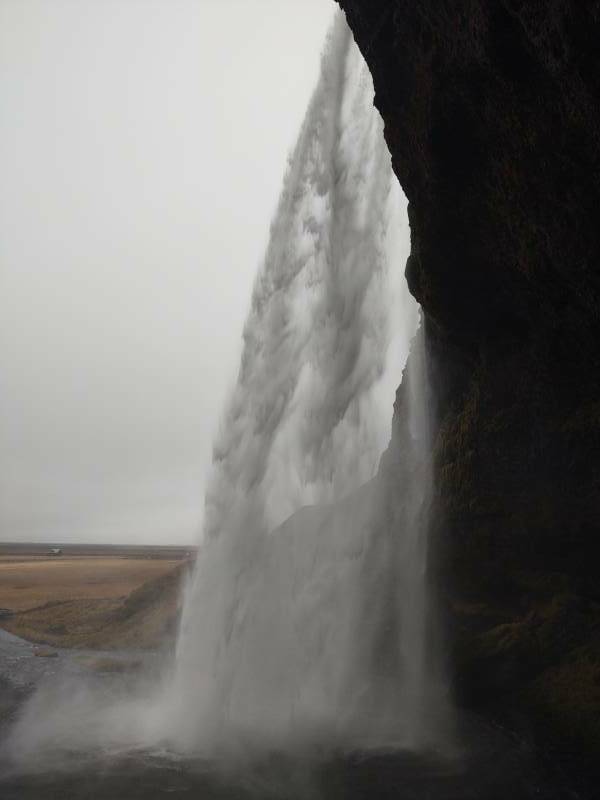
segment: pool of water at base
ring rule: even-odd
[[[479,716],[465,714],[457,721],[457,739],[460,743],[460,754],[450,757],[434,752],[417,753],[390,748],[340,753],[325,752],[297,753],[267,752],[248,758],[206,760],[186,758],[165,750],[75,754],[64,753],[42,763],[15,764],[3,757],[0,745],[0,800],[146,800],[196,798],[203,800],[574,800],[578,797],[559,770],[524,741]],[[63,651],[51,660],[32,657],[32,645],[3,633],[0,640],[0,740],[5,740],[22,707],[41,680],[56,679],[62,674],[79,679],[82,670],[80,654]],[[127,681],[125,676],[90,677],[85,680]]]
[[[462,756],[449,759],[435,754],[388,750],[333,754],[321,758],[272,753],[241,763],[206,761],[177,757],[173,754],[139,752],[88,757],[79,765],[71,759],[69,765],[26,773],[9,770],[0,775],[0,797],[4,800],[150,800],[161,798],[200,798],[204,800],[573,800],[578,796],[567,785],[562,776],[524,744],[503,731],[477,720],[471,720],[468,725],[470,736]]]

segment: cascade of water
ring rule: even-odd
[[[426,536],[431,485],[427,373],[423,335],[414,336],[418,313],[401,274],[410,246],[405,201],[392,170],[380,118],[374,107],[371,77],[340,13],[336,19],[323,55],[321,74],[290,162],[263,266],[254,289],[238,380],[215,445],[213,475],[207,495],[205,537],[185,606],[174,672],[158,697],[108,702],[83,688],[79,695],[68,686],[56,699],[38,692],[12,733],[13,752],[37,760],[58,741],[69,750],[164,744],[210,755],[243,741],[279,747],[305,741],[347,746],[392,742],[416,748],[434,739],[444,705],[444,687],[427,643]],[[385,454],[394,392],[412,340],[411,353],[403,378],[392,441]]]
[[[396,593],[395,606],[397,610],[396,628],[398,637],[399,657],[396,665],[402,699],[400,706],[405,728],[415,744],[428,736],[433,702],[439,707],[444,689],[439,686],[436,665],[430,662],[427,644],[428,616],[426,581],[427,557],[427,535],[432,486],[430,414],[429,404],[430,394],[428,380],[424,330],[420,326],[411,344],[411,350],[403,380],[403,409],[394,432],[394,453],[385,454],[394,461],[391,470],[389,463],[386,477],[388,501],[391,508],[392,528],[396,538],[394,549],[396,557]]]
[[[372,477],[389,435],[389,408],[398,374],[403,365],[416,319],[415,304],[404,286],[400,270],[410,244],[404,200],[393,174],[379,116],[373,107],[373,89],[370,75],[341,14],[329,36],[320,78],[293,154],[271,230],[266,257],[254,289],[237,383],[214,449],[213,474],[206,499],[206,533],[209,537],[230,527],[229,515],[251,499],[270,530],[303,504],[333,501]],[[396,269],[389,269],[391,247]]]
[[[415,344],[409,372],[409,433],[403,444],[401,477],[393,488],[389,476],[372,479],[386,443],[394,389],[416,326],[416,307],[400,275],[410,246],[404,201],[391,166],[367,68],[340,13],[329,36],[318,83],[289,166],[263,267],[254,289],[238,380],[215,447],[213,476],[207,496],[205,539],[184,614],[173,690],[178,732],[191,747],[209,748],[244,733],[280,744],[287,737],[392,735],[414,745],[423,736],[420,725],[428,675],[425,650],[425,512],[429,499],[427,414],[424,407],[422,351]]]

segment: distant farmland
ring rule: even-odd
[[[65,647],[157,647],[173,633],[177,623],[181,583],[195,558],[196,550],[190,547],[150,546],[77,545],[60,543],[5,543],[0,546],[0,625],[7,630],[33,642]]]

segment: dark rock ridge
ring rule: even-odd
[[[413,251],[405,270],[411,291],[423,307],[437,405],[437,424],[434,451],[437,480],[432,572],[452,634],[452,666],[459,701],[477,706],[519,709],[559,750],[598,762],[600,749],[600,349],[600,1],[567,0],[339,0],[370,68],[396,174],[408,198]],[[401,386],[395,410],[396,421],[403,413]]]

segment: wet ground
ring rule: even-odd
[[[444,759],[436,753],[418,754],[392,750],[292,757],[274,752],[237,765],[185,759],[166,752],[88,753],[45,764],[40,770],[40,763],[14,765],[0,748],[0,799],[5,800],[150,800],[161,798],[201,798],[205,800],[570,800],[578,796],[567,786],[561,774],[522,741],[476,718],[464,718],[461,724],[462,756]],[[97,659],[101,654],[57,650],[55,655],[36,655],[34,646],[0,630],[0,734],[4,740],[34,688],[41,683],[81,677],[89,667],[86,657]],[[110,654],[110,658],[130,663],[135,653]],[[123,680],[123,675],[103,675],[94,680]]]
[[[274,756],[240,772],[224,770],[213,765],[139,754],[108,761],[100,759],[79,769],[24,775],[5,776],[0,782],[0,796],[5,800],[48,800],[52,798],[87,800],[151,800],[161,798],[202,798],[206,800],[246,800],[294,798],[312,800],[555,800],[577,797],[531,762],[527,754],[507,753],[502,745],[502,753],[496,751],[491,758],[473,759],[463,763],[448,764],[433,757],[402,753],[358,754],[330,759],[321,763],[295,763],[281,756]]]

